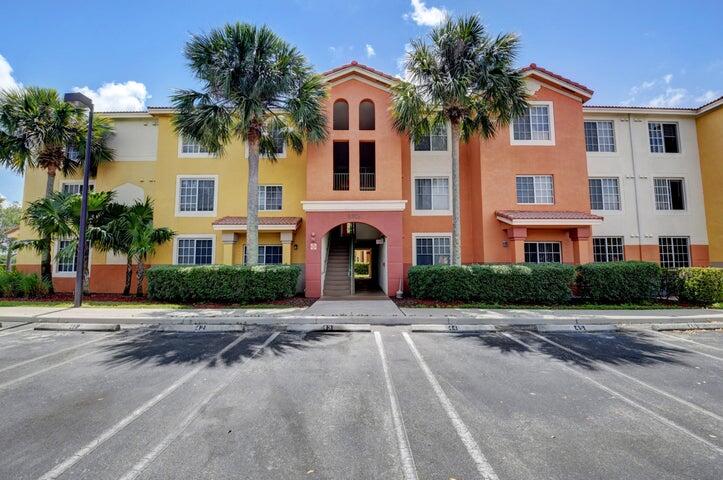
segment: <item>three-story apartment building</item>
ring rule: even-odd
[[[461,181],[462,259],[464,263],[556,262],[573,263],[634,259],[659,261],[668,266],[708,264],[708,246],[694,112],[583,106],[594,94],[589,88],[533,64],[523,69],[529,93],[529,111],[488,141],[475,138],[460,148]],[[440,129],[415,142],[393,130],[390,88],[398,79],[354,62],[324,73],[330,88],[327,102],[329,139],[324,143],[308,145],[300,155],[278,143],[278,162],[261,161],[259,193],[260,217],[259,264],[300,264],[304,270],[304,289],[307,296],[346,295],[375,288],[390,296],[405,288],[406,274],[411,265],[449,263],[451,242],[451,150],[449,128]],[[105,113],[115,121],[115,161],[100,167],[92,188],[116,191],[118,201],[131,202],[149,195],[155,202],[155,223],[177,231],[173,242],[160,247],[150,264],[242,264],[245,260],[247,152],[245,144],[234,144],[221,156],[212,156],[199,145],[175,135],[171,125],[172,109],[150,108],[144,112]],[[126,259],[121,256],[95,251],[91,255],[91,290],[116,293],[122,289]],[[26,203],[42,196],[45,183],[44,171],[26,173],[24,199]],[[56,289],[71,290],[75,266],[71,262],[55,261]],[[18,269],[39,272],[39,258],[27,250],[18,255]],[[354,280],[353,258],[366,258],[370,264],[368,278]],[[78,179],[58,176],[55,189],[78,192]],[[32,232],[24,225],[18,237],[32,239]]]

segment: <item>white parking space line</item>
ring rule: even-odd
[[[0,373],[25,365],[54,356],[59,354],[77,349],[100,341],[109,337],[109,335],[102,335],[98,337],[86,342],[59,350],[42,355],[7,366],[0,369]]]
[[[689,347],[683,346],[674,342],[668,341],[660,338],[655,339],[660,343],[677,349],[707,357],[708,358],[719,361],[723,361],[723,357],[721,357],[696,350]]]
[[[30,324],[25,324],[14,327],[5,328],[0,331],[0,337],[2,337],[33,330],[34,326],[31,322]]]
[[[415,480],[418,478],[405,427],[398,403],[396,392],[392,381],[380,332],[375,331],[374,335],[380,357],[387,390],[390,402],[392,417],[398,442],[404,475],[405,480]]]
[[[705,439],[671,420],[653,411],[641,404],[617,391],[608,387],[566,364],[562,363],[557,363],[557,365],[571,373],[591,383],[597,387],[656,419],[657,421],[682,433],[716,451],[719,455],[723,454],[723,449]],[[540,350],[517,338],[505,332],[501,332],[502,335],[536,353],[544,355]]]
[[[694,344],[698,346],[719,351],[723,351],[723,349],[715,346],[706,344],[692,340],[693,339],[686,338],[660,331],[652,331],[657,335],[671,338],[672,339],[678,340]],[[723,334],[721,334],[722,339],[723,338]]]
[[[38,370],[32,372],[13,379],[0,384],[0,389],[2,389],[49,371],[59,367],[65,365],[83,358],[96,353],[95,351],[91,351],[83,354],[72,357],[63,361]]]
[[[483,454],[474,438],[467,427],[464,423],[439,383],[436,378],[416,347],[410,335],[406,332],[401,332],[404,338],[422,370],[427,378],[445,411],[476,466],[477,470],[483,479],[488,480],[498,480],[498,476]]]
[[[656,387],[603,363],[597,362],[591,358],[584,355],[570,348],[564,346],[539,334],[530,331],[529,334],[567,352],[585,360],[590,363],[595,364],[601,368],[638,384],[653,391],[658,394],[684,405],[700,413],[708,416],[720,422],[723,422],[723,417],[700,406],[662,390]]]
[[[175,441],[196,418],[203,412],[210,402],[234,381],[242,371],[242,366],[262,352],[268,345],[276,339],[280,332],[273,332],[265,341],[248,359],[243,361],[240,365],[236,366],[233,374],[215,388],[199,403],[195,407],[184,420],[180,423],[159,443],[146,455],[127,472],[121,478],[121,480],[132,480],[136,478],[161,454]]]
[[[211,363],[220,361],[224,354],[246,338],[246,334],[242,334],[222,349],[208,362],[202,363],[184,375],[157,395],[136,409],[120,421],[102,433],[79,450],[39,478],[42,480],[47,480],[56,479],[74,465],[122,430],[172,393],[189,381]]]

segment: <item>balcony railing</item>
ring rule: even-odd
[[[360,191],[371,191],[375,190],[375,172],[360,172]]]
[[[333,172],[333,190],[349,190],[349,173],[341,173]]]

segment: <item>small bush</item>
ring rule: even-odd
[[[624,261],[620,262],[594,263],[577,266],[577,282],[578,294],[596,303],[638,303],[651,300],[657,296],[661,288],[661,267],[655,263],[649,262]]]
[[[690,267],[688,268],[682,268],[677,271],[680,289],[679,296],[681,301],[702,305],[709,305],[723,301],[723,269],[710,267]]]
[[[412,296],[443,301],[470,301],[493,304],[559,304],[570,300],[575,272],[573,266],[558,264],[526,264],[524,265],[482,265],[460,266],[415,266],[410,268],[408,277]]]
[[[46,295],[49,289],[45,282],[36,274],[26,274],[16,271],[7,272],[1,269],[0,274],[0,296],[9,297],[36,297]]]
[[[162,301],[188,303],[209,302],[242,304],[267,301],[293,296],[301,270],[298,266],[252,266],[207,265],[203,266],[155,266],[148,270],[148,295],[150,299]]]
[[[674,297],[679,297],[681,286],[681,279],[679,275],[678,269],[667,268],[663,268],[661,272],[661,283],[659,296],[667,298]]]
[[[360,275],[369,275],[370,273],[370,264],[364,263],[355,263],[354,266],[354,270],[355,274]]]

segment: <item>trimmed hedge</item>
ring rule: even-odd
[[[26,274],[16,271],[8,272],[0,268],[0,297],[25,297],[29,298],[42,296],[47,294],[49,289],[46,283],[36,274]]]
[[[148,297],[154,300],[187,303],[209,302],[242,304],[267,301],[294,296],[301,271],[300,267],[290,265],[258,266],[203,265],[205,266],[154,266],[147,271],[148,285]]]
[[[621,261],[622,262],[592,263],[577,266],[577,294],[596,303],[636,303],[653,300],[658,294],[661,286],[661,269],[659,265],[651,262]]]
[[[571,297],[575,273],[574,267],[562,264],[525,264],[521,265],[487,265],[453,266],[444,265],[430,266],[414,266],[410,268],[408,276],[412,296],[443,301],[470,301],[494,304],[558,304],[567,302]]]
[[[370,273],[370,264],[364,263],[355,263],[354,266],[354,270],[355,274],[360,275],[369,275]]]
[[[723,301],[723,269],[710,267],[690,267],[678,269],[679,287],[679,296],[680,300],[685,302],[703,305],[709,305]]]

